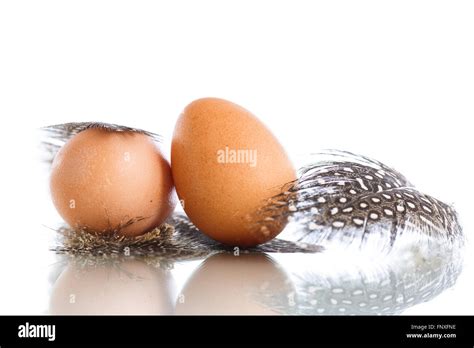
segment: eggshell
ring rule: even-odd
[[[68,224],[74,228],[81,228],[98,232],[104,232],[117,230],[122,234],[131,236],[141,234],[161,224],[174,209],[173,188],[170,166],[150,136],[134,132],[118,132],[96,128],[92,128],[81,132],[68,141],[60,150],[53,161],[50,182],[50,186],[53,202],[60,214]]]
[[[271,218],[260,213],[270,198],[282,192],[286,184],[296,179],[294,167],[283,148],[267,128],[247,110],[231,102],[216,98],[206,98],[197,100],[188,105],[177,121],[172,142],[171,162],[173,178],[179,198],[187,215],[200,230],[212,238],[225,244],[241,246],[251,246],[266,242],[276,236],[285,227],[286,219],[275,220],[270,223],[261,223],[266,218]]]

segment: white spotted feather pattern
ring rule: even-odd
[[[379,248],[390,250],[399,238],[406,234],[414,240],[422,238],[427,241],[445,243],[449,245],[455,243],[462,243],[463,239],[462,231],[455,210],[450,206],[431,196],[418,191],[403,175],[391,168],[377,161],[348,152],[340,151],[329,151],[320,155],[327,158],[302,168],[300,177],[283,193],[273,198],[265,210],[271,210],[273,219],[284,214],[289,221],[299,223],[294,233],[299,235],[299,241],[324,245],[331,241],[343,242],[361,248],[368,244],[376,244]]]

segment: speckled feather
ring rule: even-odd
[[[284,214],[291,222],[296,220],[301,224],[298,232],[300,241],[319,243],[333,239],[343,239],[350,243],[364,244],[367,238],[372,234],[381,234],[381,238],[386,240],[388,246],[392,246],[402,234],[412,232],[439,240],[451,242],[464,240],[455,209],[431,196],[418,191],[404,176],[391,168],[377,161],[348,152],[338,151],[330,151],[321,154],[330,158],[304,167],[298,180],[293,183],[287,191],[273,198],[264,211],[272,211],[272,218],[277,219]]]
[[[128,255],[136,257],[147,256],[170,261],[179,261],[204,258],[218,252],[235,252],[234,247],[223,245],[209,238],[198,230],[184,214],[174,213],[167,221],[167,223],[143,235],[132,237],[126,237],[120,234],[118,229],[115,233],[105,234],[74,230],[65,226],[58,230],[60,237],[59,243],[51,249],[60,254],[65,254],[73,256],[108,257],[112,255]],[[299,253],[314,253],[322,250],[320,246],[306,245],[284,240],[274,239],[267,243],[256,247],[238,250],[240,252]]]

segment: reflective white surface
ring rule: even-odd
[[[30,177],[33,181],[24,185],[34,192],[32,204],[39,208],[26,218],[22,210],[13,210],[1,236],[2,249],[0,274],[2,278],[0,304],[1,314],[254,314],[474,314],[474,305],[471,298],[474,287],[472,276],[474,271],[472,245],[468,242],[464,254],[463,267],[459,274],[459,259],[437,258],[430,260],[413,256],[405,260],[356,260],[349,255],[339,254],[239,254],[217,254],[201,260],[172,263],[163,268],[140,260],[127,259],[117,264],[104,264],[85,259],[70,260],[49,250],[56,242],[56,232],[49,228],[61,223],[49,201],[47,189],[47,167],[41,165],[25,167],[38,169]],[[469,234],[469,228],[465,225],[465,232]]]
[[[37,163],[40,156],[34,127],[73,121],[103,121],[142,128],[164,135],[163,147],[167,153],[175,120],[186,104],[198,97],[213,96],[230,99],[250,109],[272,130],[293,158],[326,148],[346,149],[366,155],[395,167],[423,191],[455,206],[468,239],[463,269],[454,285],[426,302],[405,309],[402,314],[474,314],[474,249],[470,240],[474,227],[472,216],[473,199],[472,128],[474,82],[473,3],[468,1],[329,2],[301,1],[205,1],[162,1],[102,1],[84,2],[50,1],[0,2],[0,115],[2,119],[0,189],[0,314],[44,314],[52,312],[134,312],[153,313],[175,311],[180,312],[223,311],[276,312],[242,294],[247,291],[241,280],[241,261],[237,261],[231,280],[220,279],[216,267],[233,267],[234,262],[198,261],[176,264],[168,273],[135,263],[132,270],[147,279],[138,283],[100,268],[76,279],[74,266],[60,265],[50,248],[54,243],[55,229],[61,222],[48,195],[47,168]],[[319,283],[335,281],[334,268],[315,255],[313,266],[306,255],[270,255],[270,261],[247,261],[255,272],[260,266],[271,279],[262,282],[254,273],[248,285],[260,289],[273,300],[297,304],[304,278]],[[195,304],[210,286],[220,293],[209,306]],[[337,270],[346,265],[353,270],[353,259],[341,255]],[[79,310],[66,301],[74,290]],[[118,286],[123,292],[117,298],[113,288]],[[338,297],[334,309],[345,299]],[[307,298],[310,303],[324,297]]]

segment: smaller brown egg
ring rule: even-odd
[[[91,128],[81,132],[68,141],[60,150],[53,161],[50,183],[51,195],[55,206],[60,214],[71,227],[100,232],[117,231],[121,234],[131,236],[141,234],[158,226],[171,214],[175,206],[174,192],[170,166],[150,136],[136,132],[119,132],[101,128]]]

